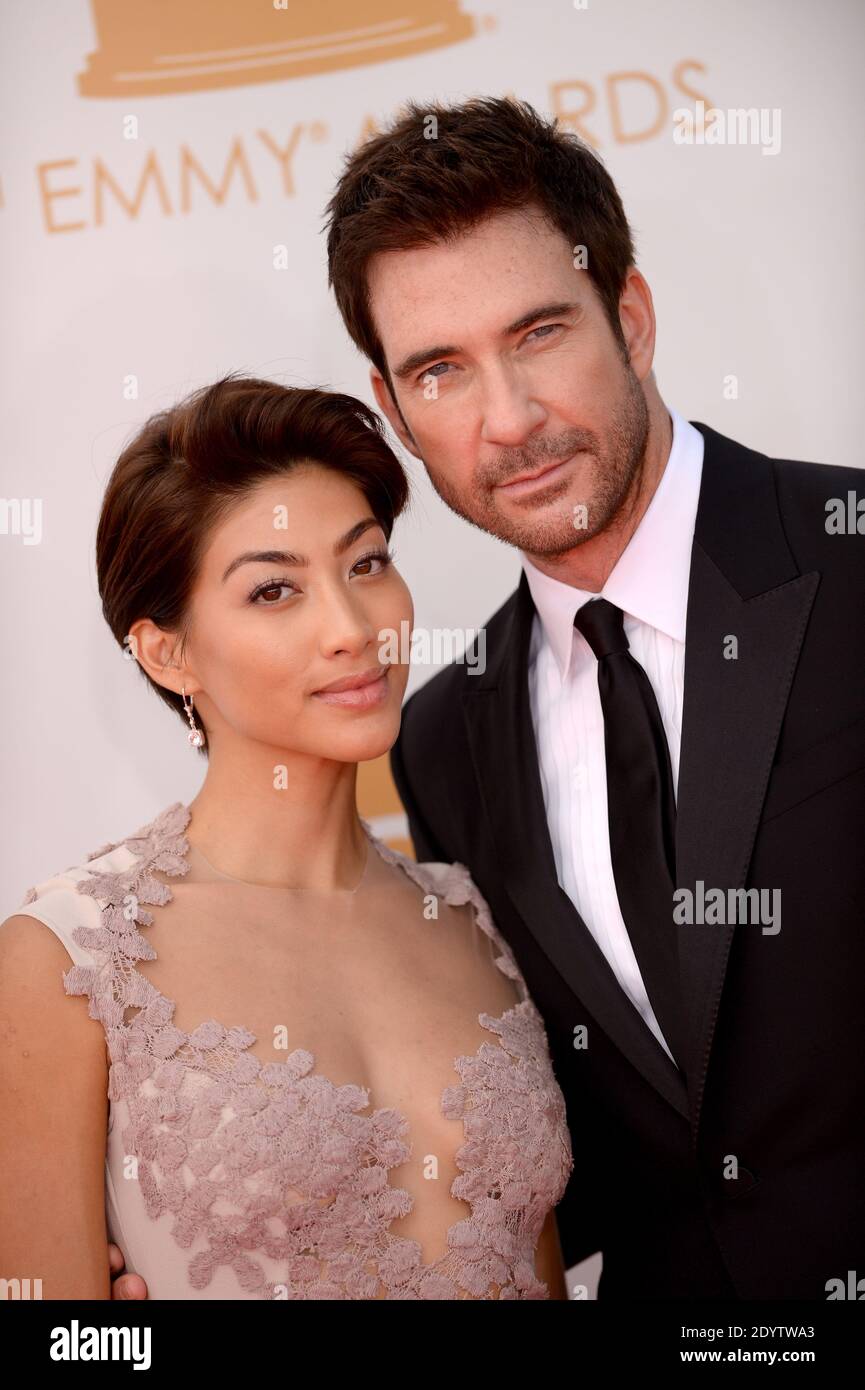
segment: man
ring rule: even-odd
[[[348,332],[371,361],[374,395],[403,444],[424,463],[436,491],[456,513],[520,551],[520,585],[487,624],[484,674],[458,661],[409,699],[391,762],[419,860],[464,861],[515,953],[545,1022],[571,1125],[576,1170],[558,1216],[567,1265],[602,1250],[601,1298],[825,1298],[833,1280],[865,1272],[865,875],[860,839],[865,818],[865,569],[855,501],[865,488],[858,470],[771,459],[665,407],[652,372],[656,320],[617,190],[593,152],[520,102],[484,99],[453,107],[409,105],[399,121],[350,156],[329,207],[329,275]]]
[[[865,874],[860,844],[865,802],[864,564],[851,496],[865,490],[857,470],[770,459],[666,408],[651,372],[656,324],[617,189],[593,152],[516,101],[488,99],[453,107],[409,105],[403,117],[349,159],[329,208],[329,274],[348,333],[370,360],[373,389],[385,415],[453,511],[519,550],[523,569],[518,587],[486,625],[486,669],[455,663],[409,699],[391,761],[419,860],[465,862],[516,956],[545,1023],[571,1126],[575,1171],[557,1216],[567,1265],[602,1250],[601,1298],[826,1298],[830,1281],[865,1272],[865,1047]],[[127,1275],[115,1287],[138,1298],[141,1280]]]

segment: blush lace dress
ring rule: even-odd
[[[88,996],[90,1016],[103,1023],[110,1062],[105,1172],[107,1236],[123,1249],[127,1270],[143,1275],[152,1299],[546,1299],[550,1292],[535,1270],[536,1244],[546,1217],[564,1192],[573,1164],[563,1097],[552,1071],[545,1028],[518,967],[464,865],[416,862],[385,845],[362,820],[369,843],[366,869],[358,888],[328,894],[243,883],[216,870],[183,834],[192,812],[178,801],[132,835],[94,851],[85,861],[36,885],[16,910],[37,917],[61,939],[74,964],[62,977],[67,994]],[[147,936],[158,936],[166,959],[184,932],[234,930],[239,920],[259,928],[315,930],[317,912],[329,930],[394,913],[394,933],[408,921],[434,931],[437,923],[420,917],[432,894],[444,914],[467,903],[472,909],[452,919],[475,935],[494,978],[500,970],[514,1003],[498,1016],[473,1011],[487,1037],[473,1054],[453,1057],[452,1082],[441,1092],[436,1141],[447,1135],[448,1159],[458,1172],[447,1199],[458,1220],[440,1223],[443,1252],[427,1261],[422,1242],[391,1230],[436,1184],[419,1183],[414,1197],[390,1177],[391,1170],[417,1159],[408,1118],[397,1107],[377,1107],[368,1087],[329,1081],[304,1045],[268,1062],[251,1050],[258,1037],[246,1027],[208,1017],[187,1033],[173,1023],[182,991],[162,992],[172,979]],[[206,977],[202,953],[196,954],[194,975]]]

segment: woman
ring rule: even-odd
[[[4,1050],[0,1276],[41,1278],[44,1298],[110,1298],[106,1232],[155,1298],[426,1299],[566,1297],[553,1211],[573,1166],[563,1100],[551,1068],[545,1032],[523,978],[464,865],[419,864],[382,843],[356,811],[357,763],[384,755],[397,736],[408,667],[379,657],[414,611],[386,543],[407,499],[407,480],[372,411],[351,397],[229,376],[150,420],[121,455],[106,490],[97,536],[97,568],[104,615],[118,643],[132,653],[155,692],[177,712],[208,765],[202,787],[188,806],[176,801],[134,832],[34,887],[0,929],[0,1015],[9,1046]]]

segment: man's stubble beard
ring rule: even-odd
[[[634,497],[643,468],[649,436],[649,413],[643,389],[629,362],[624,364],[626,391],[614,410],[603,444],[592,431],[575,429],[535,445],[530,452],[525,449],[502,452],[496,461],[476,475],[470,498],[461,495],[424,463],[432,485],[449,508],[472,525],[529,554],[548,558],[559,557],[621,521]],[[561,459],[584,450],[595,459],[592,496],[570,497],[560,515],[522,522],[496,508],[496,485],[542,465],[545,459]],[[547,496],[547,503],[571,488],[572,479],[567,477]],[[577,509],[585,506],[585,516]]]

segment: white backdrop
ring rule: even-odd
[[[94,535],[104,485],[122,444],[148,414],[225,371],[237,369],[295,384],[327,384],[372,400],[366,365],[348,340],[326,287],[322,213],[344,153],[410,97],[446,99],[510,92],[565,117],[597,145],[622,193],[658,316],[657,378],[663,397],[681,412],[770,453],[858,465],[863,300],[860,70],[865,10],[856,0],[589,1],[583,9],[567,0],[427,0],[414,6],[386,0],[262,6],[159,0],[132,6],[100,0],[3,0],[0,105],[6,138],[0,173],[0,234],[3,238],[3,433],[0,530],[4,822],[0,896],[10,912],[30,884],[143,823],[171,800],[192,798],[206,766],[187,746],[183,730],[117,649],[101,616],[95,582]],[[476,628],[498,607],[519,577],[518,556],[448,513],[408,455],[417,501],[394,535],[397,563],[413,590],[419,627]],[[781,150],[765,155],[759,146],[684,146],[673,143],[673,110],[698,98],[721,109],[750,107],[781,111]],[[27,544],[27,505],[41,507],[41,528]],[[412,670],[410,690],[432,674],[429,666]],[[738,381],[738,398],[724,396],[730,374]],[[437,45],[436,24],[457,37]]]

